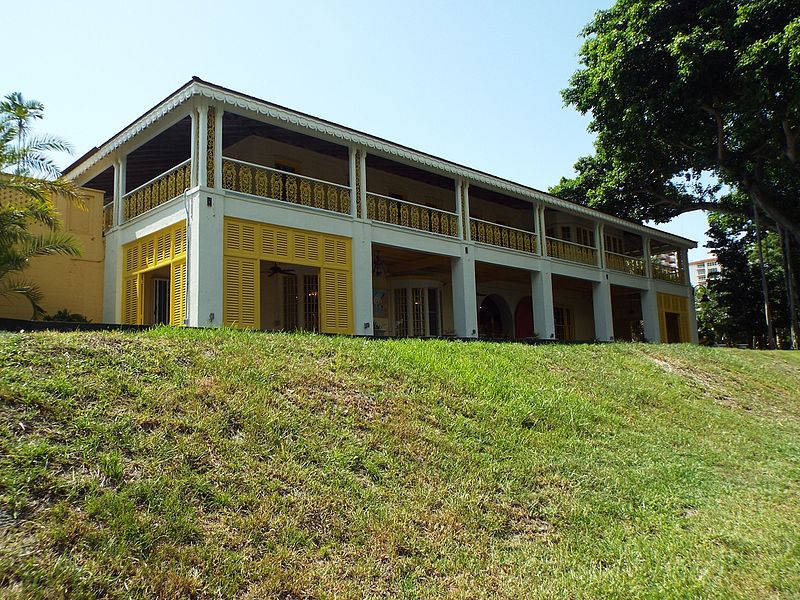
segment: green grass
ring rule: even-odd
[[[305,335],[162,329],[143,333],[3,334],[0,344],[0,596],[15,598],[175,597],[226,598],[357,598],[708,597],[713,598],[800,597],[800,353],[767,353],[683,346],[613,345],[535,346],[427,341],[373,341]]]

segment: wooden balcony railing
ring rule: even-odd
[[[596,248],[583,245],[555,238],[546,237],[547,255],[551,257],[594,266],[598,266],[598,253]]]
[[[454,213],[431,207],[423,206],[406,201],[367,192],[367,218],[374,220],[433,233],[454,237],[458,237],[458,216]]]
[[[351,209],[350,188],[346,186],[238,160],[223,158],[222,185],[225,189],[304,206],[350,215]]]
[[[633,257],[612,252],[606,250],[605,255],[606,266],[610,269],[639,276],[645,276],[645,263],[643,258],[639,257]]]
[[[113,227],[114,215],[114,205],[113,201],[104,204],[103,211],[103,234],[109,230]]]
[[[676,283],[683,283],[684,279],[683,274],[678,266],[664,264],[656,257],[652,257],[652,276],[653,278]]]
[[[190,158],[123,196],[123,216],[126,221],[155,208],[182,194],[191,184],[191,173]]]
[[[470,218],[470,229],[471,239],[474,241],[534,254],[538,253],[537,244],[537,237],[536,233],[493,223],[478,219]]]

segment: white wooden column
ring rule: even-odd
[[[198,116],[197,145],[196,147],[197,157],[196,161],[198,174],[197,179],[197,185],[203,186],[207,186],[208,182],[207,173],[207,163],[206,158],[208,134],[208,105],[201,105],[198,109]]]
[[[198,185],[199,162],[198,155],[198,138],[199,116],[198,110],[195,106],[191,111],[190,115],[191,125],[191,138],[190,163],[191,167],[190,176],[190,181],[189,188],[194,187]]]
[[[690,285],[689,271],[688,248],[680,248],[677,253],[678,255],[678,264],[681,281],[684,285]]]
[[[459,230],[458,234],[459,238],[466,240],[468,239],[466,232],[463,212],[462,191],[462,181],[459,177],[454,180],[455,204],[455,211],[457,218]]]
[[[114,225],[119,227],[124,221],[124,215],[123,198],[126,192],[126,179],[127,155],[124,155],[115,161],[114,170]]]
[[[462,245],[460,257],[451,259],[451,273],[453,296],[453,313],[455,333],[457,337],[478,337],[477,300],[475,268],[475,262],[468,246]]]
[[[604,224],[600,222],[595,222],[595,244],[598,254],[598,267],[602,269],[606,267],[605,245],[604,236]]]
[[[554,309],[553,304],[552,277],[551,272],[537,271],[531,272],[531,283],[533,314],[533,327],[538,339],[555,339]]]
[[[537,229],[539,248],[539,254],[542,256],[547,256],[546,237],[545,214],[545,206],[541,203],[537,205],[536,219],[537,217]]]
[[[642,239],[643,251],[643,255],[645,275],[648,279],[652,279],[653,274],[652,265],[651,245],[651,241],[649,236],[643,236]]]
[[[354,311],[354,335],[370,336],[374,335],[373,303],[372,258],[372,241],[371,237],[372,229],[370,222],[356,222],[353,227],[352,260]]]
[[[223,141],[223,120],[224,110],[219,106],[215,106],[215,126],[214,131],[215,135],[214,144],[214,176],[215,188],[219,189],[223,189],[222,181],[223,165],[223,149],[222,145]]]
[[[471,235],[471,226],[470,219],[471,211],[469,189],[470,185],[468,181],[463,181],[462,191],[463,217],[465,225],[465,239],[472,242]]]
[[[357,175],[359,167],[358,160],[358,150],[353,146],[348,147],[348,174],[351,200],[350,213],[352,218],[356,218],[358,214],[360,205],[360,200],[359,191],[357,185]]]
[[[187,278],[188,282],[186,298],[187,314],[187,325],[194,327],[220,326],[222,322],[223,300],[223,243],[224,199],[222,195],[207,191],[197,191],[188,198],[188,235]]]
[[[592,297],[595,328],[595,337],[600,341],[610,341],[614,339],[613,321],[613,317],[611,295],[611,286],[607,276],[604,272],[602,281],[593,284],[593,293]]]
[[[361,183],[360,198],[358,199],[361,205],[361,211],[363,219],[367,219],[367,183],[366,152],[363,147],[359,153],[359,161],[358,168],[360,169],[361,175],[360,179]]]

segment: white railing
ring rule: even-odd
[[[609,251],[605,251],[605,260],[607,268],[618,271],[640,276],[645,276],[645,260],[641,257],[633,257],[616,253]]]
[[[433,233],[455,237],[459,236],[458,215],[438,208],[419,205],[414,203],[373,193],[367,191],[367,218],[374,220]]]
[[[222,185],[224,189],[300,205],[346,214],[351,213],[351,189],[347,186],[296,174],[252,163],[223,157]]]
[[[676,283],[684,283],[683,271],[677,266],[663,264],[658,257],[652,257],[651,260],[653,278]]]
[[[191,184],[191,159],[188,159],[138,187],[123,196],[123,216],[126,221],[146,212],[182,194]]]
[[[538,253],[537,242],[537,233],[494,223],[470,217],[470,234],[473,241],[535,254]]]
[[[596,248],[551,237],[546,237],[546,245],[547,255],[551,257],[594,266],[598,266],[598,253]]]

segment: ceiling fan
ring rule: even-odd
[[[280,267],[277,263],[271,267],[268,271],[269,273],[268,277],[272,277],[277,274],[294,276],[292,275],[296,274],[294,269],[285,269]]]

